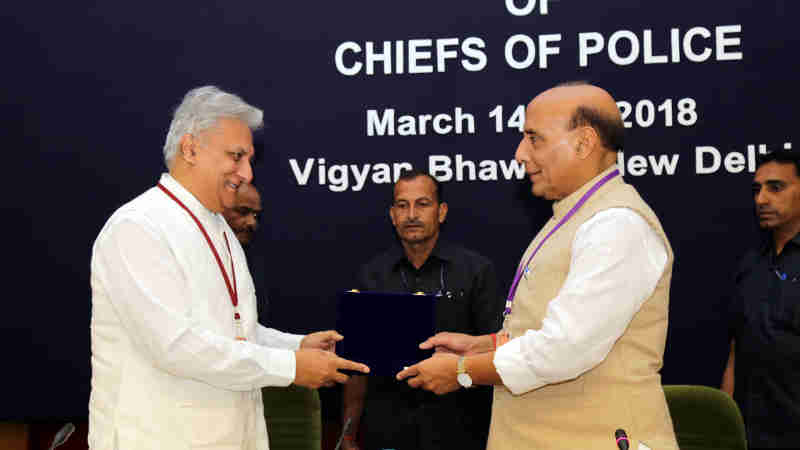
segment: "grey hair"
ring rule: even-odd
[[[186,134],[195,134],[209,129],[215,126],[221,118],[232,118],[241,120],[252,130],[258,130],[263,124],[263,111],[246,103],[237,95],[223,91],[217,87],[209,85],[192,89],[186,94],[181,103],[175,110],[163,150],[165,163],[171,169],[175,156],[178,152],[181,138]]]

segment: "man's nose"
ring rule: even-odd
[[[518,145],[514,155],[515,160],[519,163],[525,164],[527,157],[527,146],[529,145],[526,139],[523,137]]]
[[[766,194],[764,189],[760,189],[755,195],[755,204],[758,206],[768,204],[769,200],[768,195]]]
[[[258,228],[258,221],[256,217],[255,213],[248,213],[247,217],[246,218],[246,225],[254,230]]]
[[[249,184],[252,180],[253,176],[252,168],[249,160],[243,157],[244,161],[239,166],[237,173],[242,179],[245,182]]]

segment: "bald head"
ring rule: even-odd
[[[599,144],[607,150],[616,151],[622,147],[624,136],[624,127],[620,112],[615,100],[606,90],[596,86],[581,82],[568,82],[547,90],[536,97],[531,103],[537,102],[554,104],[564,114],[569,115],[570,119],[567,125],[569,129],[587,126],[593,128],[600,140]]]
[[[598,108],[611,115],[619,115],[615,102],[611,95],[605,90],[599,87],[583,82],[565,82],[547,90],[538,95],[537,98],[554,98],[561,102],[566,102],[576,106],[581,104]]]
[[[578,189],[585,183],[612,165],[616,160],[616,151],[622,146],[624,129],[620,114],[616,103],[609,93],[598,87],[583,83],[567,83],[544,91],[533,99],[527,107],[523,138],[515,155],[518,161],[525,164],[527,172],[533,184],[532,190],[534,195],[552,199],[561,199]]]
[[[250,244],[259,225],[258,219],[262,211],[261,199],[258,191],[251,183],[242,183],[237,190],[234,207],[224,210],[223,215],[231,228],[242,245]]]

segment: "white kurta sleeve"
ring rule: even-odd
[[[526,330],[524,335],[511,340],[496,351],[494,363],[503,383],[515,394],[521,394],[545,385],[573,379],[602,362],[647,298],[652,294],[669,260],[664,242],[640,215],[627,208],[614,208],[600,212],[580,226],[574,238],[572,255],[567,279],[557,295],[548,305],[540,330]]]
[[[257,324],[256,329],[256,335],[255,339],[258,344],[269,347],[289,349],[290,350],[296,350],[300,348],[300,344],[305,335],[287,333],[271,328],[266,327],[260,324]]]
[[[269,385],[287,386],[295,379],[295,355],[291,350],[270,348],[250,342],[244,342],[216,334],[202,327],[191,318],[188,282],[171,250],[155,226],[139,215],[117,218],[96,242],[91,269],[96,271],[122,325],[136,348],[153,362],[155,366],[174,375],[198,380],[220,388],[235,390],[250,390]]]

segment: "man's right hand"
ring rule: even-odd
[[[422,349],[428,349],[435,348],[436,352],[446,352],[466,356],[493,351],[494,347],[492,341],[491,335],[475,336],[460,333],[446,332],[440,332],[425,341],[418,346]]]
[[[341,358],[330,352],[311,348],[306,348],[295,351],[296,361],[296,371],[294,384],[305,387],[315,389],[322,386],[331,386],[335,383],[345,383],[350,378],[345,374],[337,371],[341,369],[358,371],[367,374],[370,370],[366,365]]]

